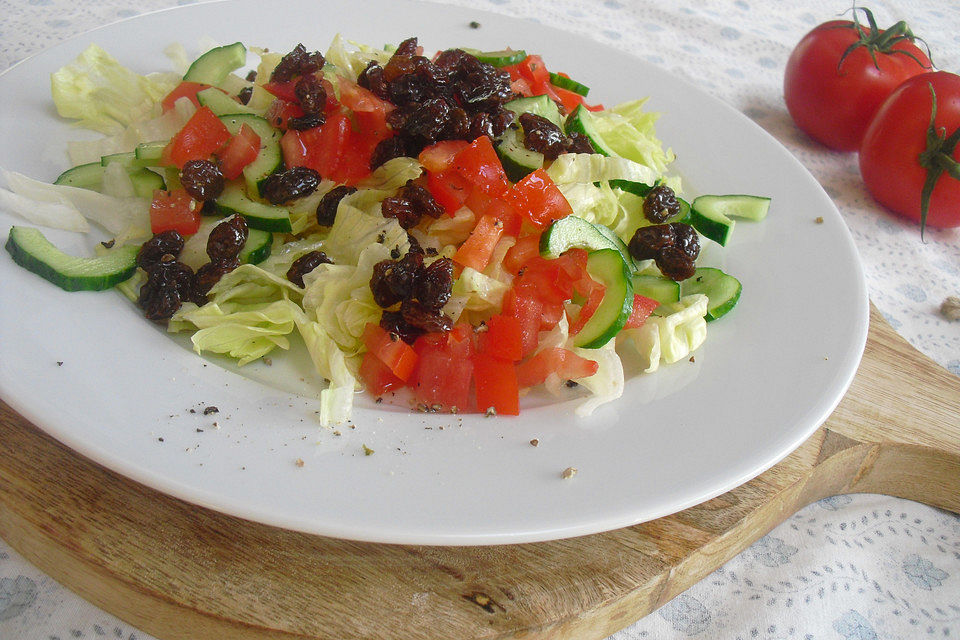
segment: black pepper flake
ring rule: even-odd
[[[158,441],[160,442],[164,442],[164,438],[162,437],[158,437]]]
[[[115,239],[110,239],[112,240],[102,242],[100,243],[104,248],[108,249],[112,248],[115,244]]]
[[[57,361],[57,366],[63,366],[64,362],[62,361]]]
[[[478,29],[481,27],[481,23],[477,21],[471,21],[468,26],[472,29]]]
[[[219,409],[215,406],[208,406],[203,409],[203,415],[207,415],[214,414],[219,412]]]

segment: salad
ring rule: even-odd
[[[687,202],[671,166],[675,156],[655,137],[655,117],[637,100],[609,108],[587,101],[588,87],[562,73],[550,72],[541,57],[512,49],[494,52],[452,48],[427,58],[415,37],[384,49],[349,44],[338,35],[324,54],[301,45],[284,54],[234,44],[213,47],[189,64],[181,47],[167,51],[184,69],[179,73],[137,75],[94,45],[52,76],[53,99],[60,114],[105,136],[67,146],[72,166],[51,185],[6,170],[0,204],[38,225],[86,232],[93,221],[110,236],[92,257],[72,257],[56,249],[36,227],[13,226],[5,246],[15,262],[67,290],[119,289],[152,321],[189,336],[197,353],[220,354],[245,365],[302,342],[327,386],[320,391],[320,421],[327,426],[349,419],[357,390],[425,411],[517,415],[526,390],[540,387],[556,395],[581,394],[578,415],[621,396],[624,386],[623,349],[636,352],[642,374],[690,356],[706,339],[707,325],[735,307],[742,287],[735,277],[705,262],[706,245],[726,246],[737,217],[760,221],[768,212],[769,198],[745,195],[702,195]],[[246,71],[251,52],[260,58],[255,70]]]

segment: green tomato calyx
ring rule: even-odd
[[[927,140],[927,147],[917,158],[919,164],[927,170],[927,176],[921,192],[921,213],[920,220],[922,241],[932,192],[943,173],[947,173],[952,178],[960,180],[960,164],[952,156],[960,138],[960,126],[947,136],[945,127],[936,128],[935,121],[937,110],[937,96],[932,84],[927,82],[932,98],[931,116],[926,136]]]
[[[913,44],[919,42],[923,44],[929,60],[930,56],[929,46],[914,34],[905,21],[899,21],[887,29],[882,31],[878,27],[872,12],[867,8],[854,6],[852,10],[853,16],[853,24],[846,28],[852,28],[858,33],[859,39],[850,45],[839,58],[838,65],[838,72],[847,56],[857,49],[863,47],[869,52],[875,68],[879,69],[877,53],[890,55],[899,54],[909,57],[924,69],[932,69],[932,63],[925,63],[909,50],[894,48],[896,44],[905,41]],[[868,26],[863,26],[858,17],[857,10],[862,11],[866,18]]]

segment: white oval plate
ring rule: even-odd
[[[203,36],[288,51],[301,40],[309,49],[325,50],[336,31],[355,41],[381,45],[416,35],[428,51],[462,45],[491,51],[509,46],[541,54],[551,69],[564,71],[592,86],[591,99],[608,105],[649,95],[648,109],[664,113],[657,126],[661,139],[677,153],[688,196],[704,193],[752,193],[773,196],[772,212],[764,223],[739,222],[723,258],[726,270],[742,279],[744,295],[734,312],[709,327],[708,341],[695,357],[627,381],[625,396],[584,420],[573,417],[574,402],[551,403],[529,399],[520,418],[417,414],[359,396],[354,421],[334,434],[317,426],[314,376],[303,354],[273,354],[273,367],[257,363],[240,370],[198,357],[146,320],[118,293],[65,293],[16,265],[0,252],[0,395],[17,411],[68,446],[111,469],[158,490],[196,504],[252,520],[311,533],[376,542],[461,545],[531,542],[601,532],[671,514],[727,491],[769,468],[808,438],[836,406],[853,377],[866,341],[868,297],[854,245],[835,207],[817,183],[783,147],[740,113],[662,70],[591,41],[534,24],[455,7],[384,0],[355,4],[302,0],[271,3],[237,1],[187,6],[114,24],[73,39],[17,65],[0,78],[0,166],[50,181],[66,168],[65,142],[85,135],[57,119],[49,95],[49,75],[95,41],[138,72],[170,69],[162,49],[175,40],[191,48]],[[94,239],[51,231],[51,240],[76,253],[90,252]],[[0,210],[0,229],[23,222]],[[559,477],[567,466],[579,470],[572,480]]]

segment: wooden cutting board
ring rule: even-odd
[[[463,640],[503,638],[602,638],[628,625],[683,592],[809,502],[838,493],[865,492],[889,494],[960,512],[960,380],[912,348],[872,310],[867,350],[852,386],[830,418],[806,443],[772,469],[735,490],[673,516],[612,532],[554,542],[492,547],[434,547],[369,544],[306,535],[257,524],[198,508],[141,486],[100,467],[55,442],[0,402],[0,536],[38,567],[99,607],[162,639],[424,639]]]

